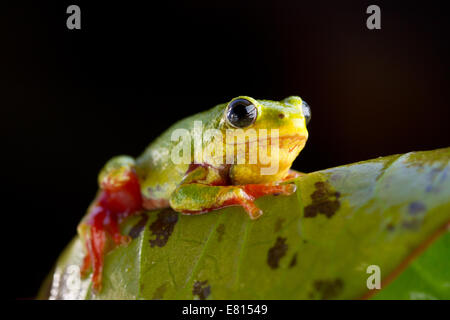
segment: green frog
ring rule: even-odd
[[[194,215],[229,206],[241,206],[251,219],[256,219],[264,213],[254,204],[255,199],[267,195],[289,195],[295,192],[295,184],[289,182],[301,174],[290,169],[293,162],[305,145],[308,138],[307,124],[311,116],[310,106],[298,96],[291,96],[281,101],[259,100],[246,96],[239,96],[226,103],[218,105],[207,111],[191,116],[176,123],[151,143],[139,157],[120,156],[112,158],[101,171],[98,178],[99,192],[78,227],[78,231],[87,251],[80,271],[85,277],[92,268],[92,281],[94,290],[101,291],[103,261],[107,248],[116,245],[127,244],[131,238],[120,233],[120,223],[126,218],[142,211],[170,207],[181,214]]]

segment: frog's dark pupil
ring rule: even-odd
[[[246,127],[250,125],[255,121],[257,114],[257,110],[255,106],[248,100],[244,99],[237,99],[232,101],[228,107],[227,117],[229,122],[236,127],[242,128]]]

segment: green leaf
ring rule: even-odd
[[[450,261],[449,257],[450,249],[450,232],[447,232],[434,243],[419,257],[391,284],[374,297],[374,299],[400,299],[425,300],[444,299],[448,300],[450,297]]]
[[[448,259],[450,251],[448,234],[438,242],[395,281],[389,285],[385,282],[402,272],[402,268],[439,235],[446,233],[450,219],[450,148],[431,151],[396,155],[310,173],[296,180],[297,192],[290,197],[272,196],[257,199],[257,205],[264,210],[264,215],[256,221],[250,220],[241,207],[232,207],[197,216],[185,216],[168,209],[150,212],[128,219],[122,227],[124,233],[131,233],[136,238],[126,247],[116,248],[106,256],[102,293],[95,295],[90,288],[90,279],[79,279],[79,267],[84,254],[80,240],[75,238],[57,261],[53,275],[49,280],[48,292],[44,285],[39,296],[55,299],[310,299],[350,299],[368,297],[380,290],[367,288],[367,266],[379,265],[383,282],[379,298],[421,298],[410,294],[416,291],[428,297],[450,299],[449,287]]]

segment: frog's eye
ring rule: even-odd
[[[232,100],[227,107],[226,116],[228,123],[232,126],[238,128],[244,128],[249,126],[254,123],[257,117],[257,109],[255,105],[250,101],[243,98]]]
[[[306,125],[310,122],[311,116],[311,110],[309,106],[306,102],[307,101],[302,101],[302,112],[305,118]]]

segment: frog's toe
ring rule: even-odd
[[[296,184],[292,183],[292,184],[281,185],[280,187],[284,187],[282,189],[282,194],[285,195],[289,195],[294,194],[297,188]]]
[[[263,211],[255,205],[253,203],[253,205],[249,207],[245,205],[243,205],[244,208],[248,214],[251,219],[254,220],[258,219],[263,213]]]
[[[114,243],[117,245],[128,245],[131,241],[131,237],[127,235],[123,235],[119,233],[115,234],[113,236]]]
[[[88,275],[90,271],[91,267],[91,261],[89,253],[88,255],[87,253],[83,259],[82,265],[80,270],[80,274],[82,278],[86,278]]]

